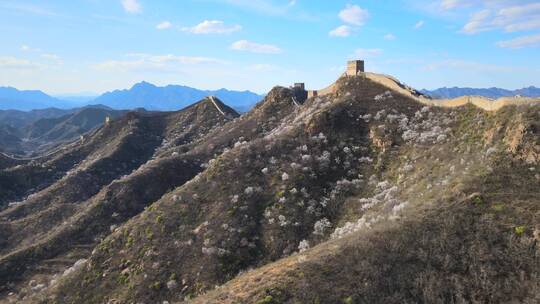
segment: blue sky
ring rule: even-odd
[[[392,75],[417,88],[435,88],[445,86],[500,87],[513,89],[533,85],[540,86],[540,1],[516,0],[394,0],[390,1],[290,0],[62,0],[54,1],[0,0],[0,86],[12,86],[22,89],[40,89],[51,94],[88,94],[129,87],[143,79],[158,85],[179,84],[205,89],[225,88],[265,92],[275,85],[288,85],[294,82],[305,82],[308,88],[321,88],[334,81],[343,70],[346,60],[354,58],[366,59],[366,70]]]

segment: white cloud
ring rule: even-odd
[[[511,72],[522,71],[524,69],[510,66],[503,66],[491,64],[487,64],[474,61],[470,61],[458,59],[449,59],[444,61],[433,62],[423,66],[421,70],[428,71],[434,71],[444,69],[450,69],[469,72],[483,72],[481,73],[490,72],[490,73],[497,72],[499,73],[504,72]]]
[[[244,51],[256,53],[269,54],[277,54],[282,53],[282,49],[276,46],[267,44],[261,44],[252,42],[245,40],[242,40],[235,42],[231,45],[231,49],[239,51]]]
[[[123,60],[111,60],[100,63],[94,66],[95,69],[100,70],[118,70],[122,71],[143,70],[147,70],[168,71],[177,70],[182,66],[188,65],[211,64],[224,64],[225,62],[214,58],[204,57],[183,56],[171,55],[172,54],[164,55],[136,54],[128,54],[125,56],[131,59]]]
[[[425,22],[422,20],[418,21],[414,26],[414,29],[419,29],[424,26]]]
[[[278,4],[271,0],[215,0],[221,2],[222,2],[242,8],[248,10],[256,12],[261,14],[275,16],[289,16],[298,1],[294,0],[286,1]],[[292,17],[301,17],[302,14],[296,14]]]
[[[368,58],[372,58],[378,56],[382,53],[382,50],[380,49],[364,49],[360,48],[355,50],[354,55],[355,58],[363,58],[361,59]]]
[[[121,0],[121,3],[123,7],[126,12],[134,14],[138,14],[142,12],[142,7],[138,1],[139,0]]]
[[[277,70],[277,67],[273,65],[269,64],[255,64],[248,66],[249,71],[250,70],[257,71],[273,71]]]
[[[286,68],[281,66],[265,63],[261,63],[257,64],[254,64],[246,66],[245,69],[248,71],[253,71],[262,73],[258,75],[265,75],[276,74],[281,76],[282,77],[285,75],[290,75],[298,73],[298,71],[294,69]]]
[[[41,65],[37,63],[35,63],[25,59],[21,59],[13,57],[5,56],[0,56],[0,68],[11,69],[25,69],[23,70],[30,69],[36,69],[41,67]]]
[[[239,25],[226,26],[223,21],[217,20],[206,20],[193,27],[182,28],[182,31],[189,32],[195,34],[227,34],[241,30],[242,27]]]
[[[352,5],[348,4],[346,8],[341,11],[340,11],[339,15],[340,19],[346,23],[358,26],[363,26],[369,17],[369,12],[366,10],[356,5]]]
[[[501,41],[497,43],[497,47],[498,46],[502,48],[507,48],[518,49],[528,47],[535,47],[540,46],[540,34],[535,34],[537,35],[524,36],[505,41]]]
[[[168,29],[172,27],[172,23],[168,21],[164,21],[160,23],[156,26],[156,29],[161,30],[163,30]]]
[[[45,54],[41,54],[40,57],[49,61],[51,61],[57,64],[63,64],[61,57],[55,54],[43,53]]]
[[[396,39],[396,36],[390,33],[388,34],[387,34],[383,37],[385,40],[392,41]]]
[[[352,28],[350,26],[346,25],[342,25],[329,32],[329,35],[335,37],[346,37],[350,36],[352,32]]]
[[[466,6],[471,4],[471,0],[466,1],[460,0],[442,0],[441,5],[442,9],[447,10],[455,9],[455,8],[463,6]]]
[[[9,3],[7,0],[8,3],[0,3],[0,8],[10,10],[16,11],[24,13],[43,16],[50,17],[57,17],[61,16],[59,15],[53,11],[47,9],[40,6],[33,5],[31,4],[27,4],[15,3],[16,1],[11,1],[13,3]],[[21,2],[23,1],[18,1],[16,2]]]
[[[25,52],[35,52],[39,53],[43,51],[42,50],[38,48],[34,48],[27,45],[22,45],[21,48],[22,51]]]
[[[462,32],[468,34],[475,34],[481,32],[500,29],[506,32],[513,32],[540,29],[540,2],[532,3],[524,3],[517,5],[509,5],[507,2],[506,5],[494,5],[490,2],[486,2],[483,6],[484,8],[472,14],[468,22],[462,27]]]

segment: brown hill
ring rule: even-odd
[[[426,106],[408,92],[395,91],[367,76],[341,77],[330,94],[309,99],[303,105],[295,105],[292,90],[277,87],[249,113],[209,131],[194,141],[168,140],[175,143],[156,149],[155,159],[123,179],[114,181],[86,202],[65,223],[27,248],[12,250],[0,260],[0,278],[9,283],[3,294],[5,300],[33,303],[152,303],[156,302],[235,303],[485,303],[513,302],[534,303],[538,298],[538,253],[540,178],[540,109],[538,104],[506,106],[495,112],[486,112],[471,105],[453,108]],[[41,275],[38,268],[63,262],[55,277]],[[18,221],[5,212],[8,229]],[[91,254],[82,252],[81,244],[93,248]],[[7,238],[19,235],[14,231],[6,234]]]
[[[153,166],[153,155],[170,148],[171,142],[176,141],[184,145],[188,145],[216,127],[238,115],[233,111],[224,107],[219,110],[215,107],[216,101],[205,100],[193,106],[178,112],[153,114],[131,113],[122,119],[105,126],[88,139],[86,145],[92,146],[98,142],[98,148],[78,163],[60,180],[0,213],[4,226],[4,241],[1,247],[0,268],[5,271],[0,277],[7,280],[15,281],[28,275],[44,278],[49,274],[60,271],[71,256],[81,256],[81,247],[89,250],[102,233],[108,233],[111,225],[120,223],[127,218],[113,212],[107,214],[108,218],[101,218],[104,204],[116,194],[122,197],[135,196],[135,200],[132,205],[124,203],[113,207],[131,215],[145,207],[136,204],[150,195],[153,200],[157,199],[169,188],[168,184],[181,183],[201,170],[199,160],[182,162],[173,170],[156,172]],[[149,172],[165,175],[162,182],[153,174],[146,180]],[[93,225],[89,228],[88,224],[77,225],[86,221]],[[27,261],[28,255],[32,255],[32,261]],[[75,153],[69,150],[64,156]],[[116,134],[111,137],[103,136],[106,134]],[[155,191],[149,186],[155,183]],[[58,264],[57,259],[64,261]],[[79,146],[75,151],[82,150]],[[12,261],[26,261],[21,263]]]

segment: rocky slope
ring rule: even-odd
[[[50,110],[37,110],[29,112],[7,111],[0,113],[0,152],[24,158],[31,158],[32,156],[39,155],[80,137],[80,136],[101,125],[105,122],[106,117],[113,119],[121,116],[127,113],[127,111],[114,110],[101,106],[91,106],[78,109],[66,110],[48,109]]]
[[[186,157],[172,168],[165,159],[160,167],[154,166],[156,154],[161,151],[189,146],[214,129],[237,116],[235,112],[216,99],[202,101],[181,111],[166,113],[131,113],[102,127],[82,143],[72,147],[49,159],[3,170],[1,175],[24,176],[35,176],[51,170],[63,176],[59,179],[51,178],[41,191],[26,190],[33,185],[21,183],[14,186],[12,178],[6,177],[4,181],[6,190],[18,187],[33,194],[0,212],[0,222],[2,226],[2,243],[0,247],[0,276],[2,292],[9,290],[20,290],[23,294],[27,292],[23,287],[30,282],[42,282],[65,270],[79,258],[87,256],[100,237],[108,234],[117,225],[139,212],[148,204],[157,199],[174,185],[181,184],[201,170],[199,159]]]
[[[308,99],[303,105],[295,105],[292,90],[277,87],[249,113],[200,134],[196,140],[184,140],[187,129],[168,128],[166,139],[154,152],[153,159],[126,177],[111,182],[84,202],[80,202],[42,236],[32,237],[45,229],[36,226],[36,209],[42,215],[41,202],[29,200],[2,213],[5,234],[0,265],[4,302],[43,303],[362,303],[492,303],[509,302],[534,303],[539,300],[540,212],[540,105],[507,106],[495,112],[486,112],[471,105],[453,108],[429,106],[362,76],[339,78],[333,94]],[[72,267],[43,277],[38,268],[64,262]],[[62,206],[72,204],[73,197],[61,202]],[[18,245],[28,239],[26,248]],[[200,130],[196,123],[190,131]]]

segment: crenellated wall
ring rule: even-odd
[[[494,100],[479,96],[467,96],[451,99],[432,99],[420,96],[418,92],[400,82],[395,78],[387,75],[364,72],[361,75],[390,89],[414,99],[421,103],[432,106],[447,107],[449,108],[463,106],[467,104],[471,104],[487,111],[495,111],[507,105],[516,105],[540,103],[540,98],[510,97],[501,98]],[[329,86],[321,90],[311,90],[307,92],[307,98],[310,98],[335,93],[337,88],[336,84],[334,83]],[[344,73],[341,77],[352,77],[348,73]]]

